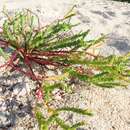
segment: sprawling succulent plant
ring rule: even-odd
[[[89,51],[91,47],[96,48],[95,44],[96,45],[103,41],[105,37],[103,36],[93,40],[86,40],[89,30],[75,33],[71,30],[77,25],[73,25],[70,21],[71,17],[76,14],[71,10],[61,19],[59,19],[46,26],[40,27],[39,17],[29,10],[25,10],[17,13],[12,17],[8,15],[8,13],[4,12],[7,18],[1,28],[0,37],[0,54],[6,59],[6,63],[0,67],[11,67],[12,70],[21,72],[33,80],[37,82],[38,86],[36,92],[39,98],[43,98],[46,104],[51,101],[52,91],[56,88],[64,89],[65,90],[69,88],[67,84],[72,78],[76,78],[84,82],[91,83],[98,86],[105,87],[127,86],[129,82],[130,71],[129,67],[130,61],[129,59],[130,55],[129,53],[123,56],[119,56],[111,55],[106,57],[99,55],[94,54]],[[58,116],[61,111],[69,111],[74,112],[85,115],[93,115],[90,111],[77,108],[72,108],[66,107],[53,110],[51,108],[47,107],[48,112],[51,109],[52,113],[48,118],[45,118],[42,113],[36,110],[36,116],[38,120],[40,126],[40,130],[48,130],[51,123],[56,123],[65,130],[75,130],[78,126],[83,125],[83,122],[80,122],[71,126],[67,125],[64,121],[59,118]],[[47,72],[50,71],[54,72],[58,70],[62,73],[59,75],[55,75],[51,76],[47,75]],[[36,67],[43,70],[43,72],[36,72]],[[46,83],[49,81],[54,81],[50,83]]]

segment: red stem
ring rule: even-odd
[[[8,61],[4,64],[0,66],[0,69],[13,63],[13,62],[16,58],[17,56],[16,52],[14,52]]]
[[[19,67],[17,67],[13,64],[9,65],[17,71],[21,72],[27,76],[33,79],[34,81],[36,78],[34,75],[33,76],[31,72],[27,72],[23,70]],[[39,76],[38,77],[37,75],[37,79],[40,80],[43,78]]]
[[[37,78],[34,72],[33,71],[31,64],[27,56],[25,56],[25,62],[26,64],[29,68],[31,72],[31,74],[34,78],[35,82],[36,80],[39,85],[40,87],[41,85],[41,84]]]
[[[4,66],[8,66],[9,62],[8,60],[6,63],[0,66],[0,69],[6,67]]]
[[[70,52],[64,51],[51,51],[53,52],[49,51],[51,52],[40,52],[28,53],[28,55],[41,56],[66,56],[68,52],[69,53]]]
[[[59,63],[54,62],[47,60],[42,60],[42,61],[38,59],[37,59],[34,57],[30,57],[28,58],[35,62],[41,65],[48,65],[59,66]]]

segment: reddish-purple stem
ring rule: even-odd
[[[28,58],[35,62],[41,65],[46,65],[59,66],[59,63],[50,61],[48,60],[41,60],[31,57]]]
[[[35,82],[36,80],[39,85],[40,87],[41,85],[41,84],[37,78],[34,72],[33,71],[31,64],[27,56],[25,56],[25,62],[26,64],[29,68],[31,72],[31,74],[34,78]]]

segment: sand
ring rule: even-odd
[[[73,5],[77,5],[76,6],[77,15],[71,20],[75,23],[81,23],[75,30],[75,31],[91,29],[88,39],[99,37],[101,34],[105,34],[107,37],[106,43],[104,45],[101,52],[105,55],[116,54],[120,55],[126,53],[130,51],[130,4],[126,3],[118,2],[113,2],[110,0],[0,0],[0,10],[1,12],[4,5],[11,13],[17,10],[28,8],[32,10],[40,16],[41,24],[45,25],[49,23],[58,18],[61,18]],[[91,108],[94,112],[94,117],[87,117],[87,118],[74,115],[69,119],[72,123],[76,121],[81,119],[85,120],[89,124],[84,126],[81,130],[130,130],[130,87],[126,88],[128,89],[121,88],[105,89],[97,87],[84,85],[85,86],[78,86],[74,94],[65,96],[63,103],[70,106],[77,106],[81,108]],[[32,117],[31,112],[31,108],[28,104],[28,101],[33,102],[33,97],[31,93],[32,88],[35,88],[35,85],[28,79],[18,74],[13,73],[15,75],[4,73],[1,69],[0,78],[0,84],[5,84],[8,86],[1,85],[0,90],[0,127],[3,126],[7,128],[7,130],[37,130],[38,128],[36,121]],[[1,26],[4,20],[4,16],[0,12],[0,24]],[[0,58],[1,65],[4,59]],[[27,96],[27,91],[30,96],[28,100]],[[3,128],[0,129],[3,130]]]

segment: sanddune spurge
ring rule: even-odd
[[[4,13],[7,17],[3,24],[1,28],[0,37],[0,53],[5,59],[5,64],[0,66],[0,68],[11,68],[11,70],[20,72],[28,77],[37,83],[36,90],[36,96],[43,101],[47,110],[49,114],[48,116],[44,116],[44,113],[41,113],[37,105],[35,110],[36,116],[39,123],[39,130],[48,130],[52,124],[56,124],[65,130],[74,130],[78,127],[84,124],[82,121],[75,124],[69,125],[59,117],[60,112],[64,111],[68,112],[68,111],[80,114],[91,116],[93,114],[87,109],[83,109],[71,107],[51,108],[48,104],[53,100],[52,93],[55,88],[63,90],[67,93],[71,88],[70,80],[74,79],[98,86],[108,88],[122,86],[126,87],[129,83],[130,70],[129,66],[130,62],[130,54],[119,56],[112,55],[105,57],[99,54],[95,54],[90,51],[92,47],[96,49],[96,45],[103,42],[106,36],[102,35],[96,39],[91,40],[87,40],[87,36],[90,30],[77,32],[73,32],[73,28],[79,24],[72,24],[71,19],[75,14],[72,9],[66,13],[64,17],[53,22],[47,25],[42,27],[40,23],[39,19],[37,15],[31,11],[27,9],[19,12],[15,12],[14,16],[9,16],[7,12],[4,11]],[[49,76],[47,71],[51,71],[53,75]]]

